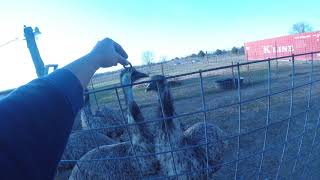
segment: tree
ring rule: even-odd
[[[243,55],[244,54],[245,54],[244,46],[243,46],[238,49],[238,53]]]
[[[234,54],[238,54],[239,51],[237,47],[233,47],[231,50],[231,53]]]
[[[222,50],[218,49],[215,51],[216,56],[217,55],[222,55],[223,54]]]
[[[198,54],[198,56],[203,58],[203,56],[204,58],[206,54],[201,50],[200,50]]]
[[[154,59],[154,53],[151,51],[144,51],[142,54],[142,63],[149,66],[150,65],[153,63]]]
[[[193,58],[196,57],[198,56],[195,54],[192,54],[189,56]]]
[[[291,33],[294,34],[309,32],[313,31],[313,27],[309,24],[305,22],[300,22],[293,24],[293,25],[291,29]]]
[[[165,56],[161,56],[160,59],[161,64],[162,63],[167,61],[169,59]]]

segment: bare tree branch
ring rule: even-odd
[[[294,34],[309,32],[312,32],[313,31],[313,27],[309,24],[305,22],[300,22],[293,24],[293,25],[291,29],[291,33]]]
[[[144,51],[142,54],[142,63],[147,65],[151,65],[153,63],[154,59],[154,53],[151,51]]]

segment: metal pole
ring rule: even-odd
[[[206,50],[206,60],[209,65],[208,55]]]
[[[163,76],[165,76],[164,73],[163,62],[161,62],[161,72]]]
[[[251,86],[252,84],[252,83],[250,71],[250,67],[249,62],[248,64],[249,60],[248,57],[248,53],[245,49],[246,55],[246,63],[248,63],[247,66],[247,67],[248,81]]]
[[[241,86],[240,81],[241,78],[240,73],[240,67],[239,63],[237,63],[238,79],[238,88],[237,86],[238,92],[237,90],[238,94],[238,104],[239,102],[238,107],[238,128],[237,145],[237,158],[235,170],[234,180],[237,180],[238,170],[238,166],[240,158],[240,142],[241,126],[241,112],[242,106],[241,93],[240,84]]]
[[[236,85],[235,77],[234,68],[233,64],[234,66],[234,62],[232,60],[231,66],[232,64],[232,76],[233,88],[234,88],[238,87]]]
[[[43,77],[45,72],[45,69],[44,64],[40,55],[35,39],[35,36],[32,27],[28,27],[24,26],[24,34],[27,44],[27,46],[31,55],[36,71],[38,77]]]
[[[294,61],[295,57],[293,53],[292,55],[292,68],[291,85],[291,89],[290,104],[289,117],[287,125],[285,138],[285,142],[282,149],[282,152],[279,165],[277,169],[276,178],[277,180],[279,177],[279,175],[281,167],[283,162],[285,151],[288,141],[288,136],[290,128],[290,126],[292,118],[293,100],[294,89],[295,85],[294,80],[295,82],[294,76],[295,78],[295,66]]]
[[[304,125],[303,134],[305,134],[306,130],[306,125],[309,118],[310,108],[310,104],[312,93],[312,85],[314,69],[313,62],[313,56],[312,54],[311,63],[311,69],[309,79],[309,91],[307,103],[307,110],[305,118]],[[295,171],[296,165],[298,160],[300,156],[301,149],[303,138],[305,136],[302,136],[300,140],[300,142],[298,150],[297,157],[294,162],[294,165],[291,171],[291,176],[293,176],[293,174]]]
[[[305,62],[307,65],[308,62],[308,60],[305,55]],[[304,53],[308,52],[307,51],[307,48],[305,46],[305,52]]]
[[[129,130],[128,126],[125,126],[126,130],[127,131],[130,143],[131,146],[133,151],[134,156],[136,159],[138,164],[139,170],[139,174],[142,179],[143,177],[143,175],[142,170],[140,164],[141,164],[140,160],[137,156],[136,149],[133,144],[130,131]],[[115,90],[116,94],[119,107],[121,112],[122,118],[124,124],[127,124],[125,119],[125,115],[124,115],[122,106],[121,104],[119,95],[118,90],[116,87]]]
[[[96,92],[93,92],[94,100],[95,98],[96,107],[99,111],[100,109],[100,108],[96,94]],[[95,90],[93,83],[93,81],[91,78],[90,82],[92,90]],[[89,100],[90,102],[90,94],[88,94]],[[89,108],[92,109],[92,107]]]
[[[267,134],[269,125],[270,117],[270,113],[271,97],[271,66],[270,59],[268,62],[268,92],[267,110],[266,129],[265,127],[264,138],[263,149],[260,162],[258,174],[257,180],[259,180],[263,164],[264,158],[264,153],[266,148]]]
[[[157,90],[159,101],[160,101],[161,111],[163,117],[162,119],[164,123],[165,127],[166,134],[169,142],[171,157],[173,161],[173,168],[175,172],[176,175],[178,175],[178,174],[177,170],[174,156],[173,151],[174,153],[173,146],[171,140],[171,138],[168,132],[169,132],[168,130],[167,119],[164,118],[167,118],[164,112],[163,102],[162,101],[159,87],[159,83],[157,81]],[[172,121],[174,121],[173,118]]]
[[[88,123],[90,130],[89,128],[89,133],[91,137],[91,138],[95,144],[98,150],[98,151],[102,152],[101,151],[100,147],[93,135],[93,130],[94,132],[93,128],[89,122],[89,116],[85,111],[85,117],[86,115],[85,120],[87,125]],[[103,163],[105,169],[107,169],[107,166]],[[88,94],[88,98],[90,95],[91,94]],[[91,112],[91,107],[89,107],[90,109]]]
[[[246,62],[250,61],[248,59],[248,53],[245,49],[246,58]],[[249,64],[247,64],[247,72],[249,72]]]
[[[209,163],[208,146],[208,137],[207,133],[208,135],[207,128],[207,118],[205,110],[206,110],[205,95],[204,91],[203,78],[201,70],[199,71],[200,81],[201,91],[202,103],[202,107],[204,111],[203,122],[204,120],[205,128],[204,127],[205,134],[206,150],[206,173],[208,179],[209,177]]]
[[[277,50],[278,52],[277,42],[275,42],[276,54],[276,75],[278,78],[278,69],[279,71],[278,67],[279,69],[278,60],[278,54]]]

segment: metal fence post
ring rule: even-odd
[[[163,62],[161,62],[161,72],[163,76],[165,76],[164,71]]]
[[[232,77],[233,87],[236,88],[237,87],[236,84],[235,78],[234,67],[234,63],[233,60],[231,64],[232,66]]]
[[[285,142],[283,146],[280,160],[279,165],[277,169],[276,175],[276,179],[280,178],[279,177],[280,170],[283,162],[285,151],[285,150],[287,146],[288,140],[288,136],[290,128],[290,126],[292,118],[293,100],[293,96],[295,84],[294,82],[295,80],[295,66],[294,62],[295,56],[296,55],[292,54],[292,67],[291,73],[292,71],[291,82],[291,87],[290,104],[289,117],[287,125],[285,138]]]
[[[100,147],[97,142],[93,135],[93,128],[89,122],[89,115],[85,113],[86,118],[86,122],[89,126],[90,130],[89,128],[89,131],[91,138],[95,144],[99,152],[100,151],[101,151]],[[107,169],[105,164],[103,163],[104,168]],[[88,96],[90,96],[89,92],[87,92],[88,94]],[[91,109],[93,108],[89,107],[91,111]],[[95,91],[94,94],[95,96]],[[96,102],[97,104],[97,101]]]
[[[208,54],[206,50],[206,60],[209,65],[209,63]]]
[[[206,150],[206,170],[207,178],[209,178],[209,160],[208,149],[208,145],[207,128],[207,119],[206,110],[205,95],[203,82],[203,78],[201,70],[199,72],[200,80],[201,92],[202,102],[202,106],[204,113],[204,118],[203,116],[205,127],[204,129],[205,133]]]
[[[266,147],[267,135],[269,124],[270,118],[270,114],[271,96],[271,67],[270,60],[269,58],[268,65],[268,77],[267,94],[268,94],[267,101],[267,116],[264,135],[263,149],[262,151],[260,163],[259,168],[257,180],[259,180],[264,160],[264,154]]]
[[[314,67],[313,54],[311,54],[311,69],[309,77],[309,93],[308,95],[307,110],[304,125],[303,133],[305,133],[306,129],[306,123],[309,118],[310,106],[311,97],[312,93],[313,75],[314,71]],[[316,132],[318,128],[319,123],[318,121],[315,130],[315,134],[313,138],[312,144],[310,149],[311,149],[307,157],[307,159],[305,163],[303,165],[302,177],[303,177],[305,170],[306,163],[308,162],[312,151],[316,134]],[[297,158],[296,157],[295,162],[291,172],[291,174],[292,176],[294,172],[296,167],[297,161],[300,155],[301,148],[303,137],[302,137],[300,141]]]
[[[126,127],[126,130],[128,134],[129,141],[133,151],[134,157],[136,157],[137,162],[138,164],[139,170],[139,174],[142,179],[143,177],[143,175],[142,170],[140,164],[141,164],[140,160],[137,156],[137,153],[132,141],[132,137],[130,132],[128,126],[124,126]],[[127,124],[125,118],[125,114],[124,116],[123,110],[120,99],[119,95],[118,90],[119,89],[115,88],[116,95],[117,97],[118,105],[120,109],[122,118],[124,124]]]
[[[157,81],[157,92],[159,99],[160,103],[159,101],[161,107],[159,108],[161,108],[162,118],[163,116],[162,121],[164,122],[166,134],[168,139],[170,148],[170,152],[173,164],[173,168],[176,175],[178,175],[178,174],[175,161],[174,155],[174,151],[170,135],[169,134],[167,122],[166,122],[168,117],[166,117],[164,110],[163,103],[161,98],[160,87],[159,89],[159,84]]]
[[[241,128],[241,114],[242,106],[241,93],[241,89],[240,78],[241,80],[240,71],[240,67],[239,63],[237,63],[238,83],[237,81],[238,87],[237,86],[238,100],[238,128],[237,145],[237,158],[235,170],[234,180],[237,180],[238,170],[238,166],[240,159],[240,144]]]

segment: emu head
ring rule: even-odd
[[[121,71],[120,76],[121,85],[128,85],[135,82],[136,81],[142,78],[147,77],[148,77],[148,75],[144,73],[138,71],[133,67],[129,67],[125,68],[125,69]]]
[[[151,77],[151,81],[148,85],[146,89],[147,93],[149,91],[153,91],[157,92],[159,87],[160,93],[164,90],[165,90],[168,84],[167,83],[166,78],[162,75],[155,75]]]
[[[130,84],[131,84],[138,80],[139,79],[146,77],[148,77],[149,76],[145,74],[136,70],[136,69],[131,66],[130,67],[126,67],[125,69],[121,71],[120,76],[121,85],[125,86],[125,87],[122,88],[124,93],[125,99],[126,104],[128,104],[133,101],[134,101],[133,93],[132,91],[132,87]],[[130,86],[128,86],[126,85],[130,85]]]
[[[174,109],[173,102],[166,78],[162,75],[156,75],[151,77],[151,81],[148,85],[146,89],[147,93],[149,91],[153,91],[158,92],[158,88],[159,90],[160,96],[158,96],[159,104],[161,103],[162,104],[162,108],[160,107],[159,109],[161,110],[163,108],[164,113],[166,117],[172,117],[174,113],[175,110]],[[161,111],[160,112],[160,114],[162,114]]]

